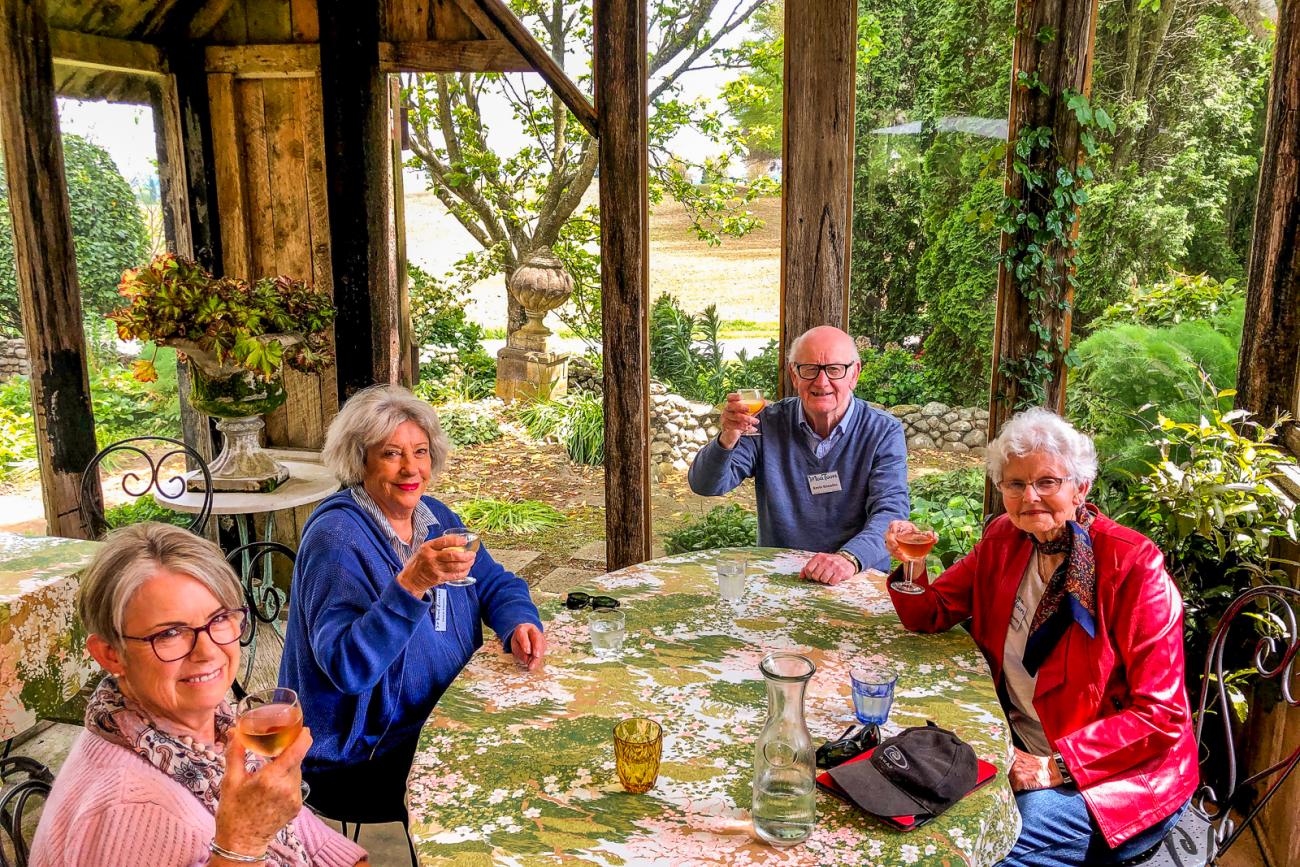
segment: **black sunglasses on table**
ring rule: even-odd
[[[589,607],[596,610],[607,609],[617,609],[621,603],[614,597],[603,595],[593,595],[580,591],[568,593],[564,604],[568,610],[580,610]]]
[[[879,727],[873,723],[859,726],[850,726],[837,740],[828,740],[816,750],[816,766],[820,769],[828,769],[836,767],[878,745],[880,741]]]

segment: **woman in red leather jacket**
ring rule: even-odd
[[[993,521],[971,553],[912,595],[890,591],[897,613],[908,630],[940,632],[970,618],[973,637],[988,659],[1011,727],[1015,749],[1009,775],[1022,819],[1022,833],[1004,865],[1092,865],[1127,860],[1156,846],[1177,823],[1198,784],[1197,754],[1185,686],[1181,597],[1154,542],[1100,514],[1084,500],[1098,468],[1092,441],[1048,409],[1030,409],[1011,418],[987,450],[988,474],[1001,492],[1007,512]],[[886,547],[898,558],[898,535],[914,527],[898,520],[885,533]]]

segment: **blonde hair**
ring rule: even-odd
[[[1001,483],[1005,464],[1010,457],[1042,452],[1057,456],[1064,462],[1073,480],[1079,485],[1089,484],[1095,480],[1098,466],[1096,449],[1090,437],[1080,432],[1056,413],[1041,407],[1033,407],[1015,414],[1003,426],[998,435],[988,446],[986,457],[987,472],[994,484]]]
[[[411,421],[418,425],[428,437],[431,463],[431,479],[436,479],[444,470],[451,445],[443,433],[435,410],[404,387],[396,385],[374,385],[359,391],[348,400],[328,427],[321,459],[345,487],[359,484],[364,480],[366,455],[369,448],[385,441],[401,423]]]
[[[126,610],[132,598],[142,585],[164,569],[188,575],[206,587],[223,606],[233,609],[243,607],[244,599],[239,579],[217,546],[206,539],[174,525],[146,522],[115,530],[108,535],[83,575],[77,597],[78,614],[88,632],[99,636],[118,649],[122,648]]]

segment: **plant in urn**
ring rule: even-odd
[[[252,284],[231,278],[216,278],[192,261],[164,253],[142,268],[126,271],[118,290],[130,303],[108,314],[122,339],[140,339],[175,348],[190,360],[192,368],[191,406],[219,420],[217,426],[224,436],[222,451],[210,466],[215,491],[271,491],[288,478],[288,471],[259,446],[264,422],[261,416],[281,406],[286,399],[281,366],[313,374],[333,363],[326,334],[336,312],[328,296],[288,277],[263,278]],[[151,360],[141,360],[134,365],[135,377],[146,381],[157,378]]]
[[[522,397],[556,397],[564,393],[566,387],[568,354],[550,352],[549,341],[552,333],[543,322],[546,314],[562,305],[573,291],[573,278],[566,270],[562,261],[546,246],[532,252],[514,272],[508,282],[509,293],[524,307],[527,317],[526,323],[508,336],[507,346],[498,352],[497,395],[506,400]]]

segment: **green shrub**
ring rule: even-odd
[[[570,458],[573,462],[595,466],[604,464],[604,420],[602,399],[590,394],[580,393],[552,401],[532,401],[522,404],[516,411],[519,420],[533,437],[539,439],[553,438],[565,447]]]
[[[502,500],[486,498],[464,502],[456,506],[456,512],[466,525],[482,532],[521,535],[534,533],[561,525],[565,520],[564,514],[542,502],[534,500]]]
[[[685,312],[670,293],[657,297],[651,311],[650,334],[650,354],[651,374],[675,392],[689,399],[717,404],[729,393],[739,388],[759,388],[769,395],[775,395],[781,365],[776,341],[771,341],[757,354],[751,357],[743,350],[735,360],[724,360],[720,339],[721,321],[713,304],[696,316]]]
[[[1231,307],[1243,294],[1236,281],[1231,279],[1220,282],[1205,274],[1190,275],[1173,272],[1169,279],[1149,286],[1136,287],[1126,299],[1110,306],[1093,324],[1094,330],[1117,324],[1134,324],[1148,326],[1171,326],[1187,320],[1211,320]]]
[[[421,365],[419,381],[414,390],[417,396],[434,403],[477,401],[495,395],[496,369],[495,359],[478,346],[460,351],[455,360],[436,359]]]
[[[485,335],[481,326],[468,319],[466,312],[469,300],[468,286],[454,279],[454,274],[440,280],[413,264],[408,263],[409,293],[413,338],[419,347],[432,346],[464,352],[478,348]]]
[[[150,521],[188,527],[194,516],[161,506],[149,494],[128,502],[105,510],[105,519],[109,528],[113,529]]]
[[[903,404],[922,404],[947,397],[947,391],[919,358],[907,350],[891,345],[882,350],[865,349],[862,353],[862,367],[854,392],[857,397],[887,406]]]
[[[490,408],[479,404],[454,404],[441,407],[438,414],[442,429],[454,446],[461,447],[496,441],[502,436],[496,417]]]
[[[687,524],[667,534],[664,542],[666,553],[673,554],[716,548],[754,546],[757,542],[757,516],[738,504],[728,504],[715,507],[698,520]]]
[[[913,521],[931,525],[939,538],[931,552],[947,567],[971,550],[982,534],[983,514],[984,472],[977,467],[922,476],[912,481],[910,487]]]

